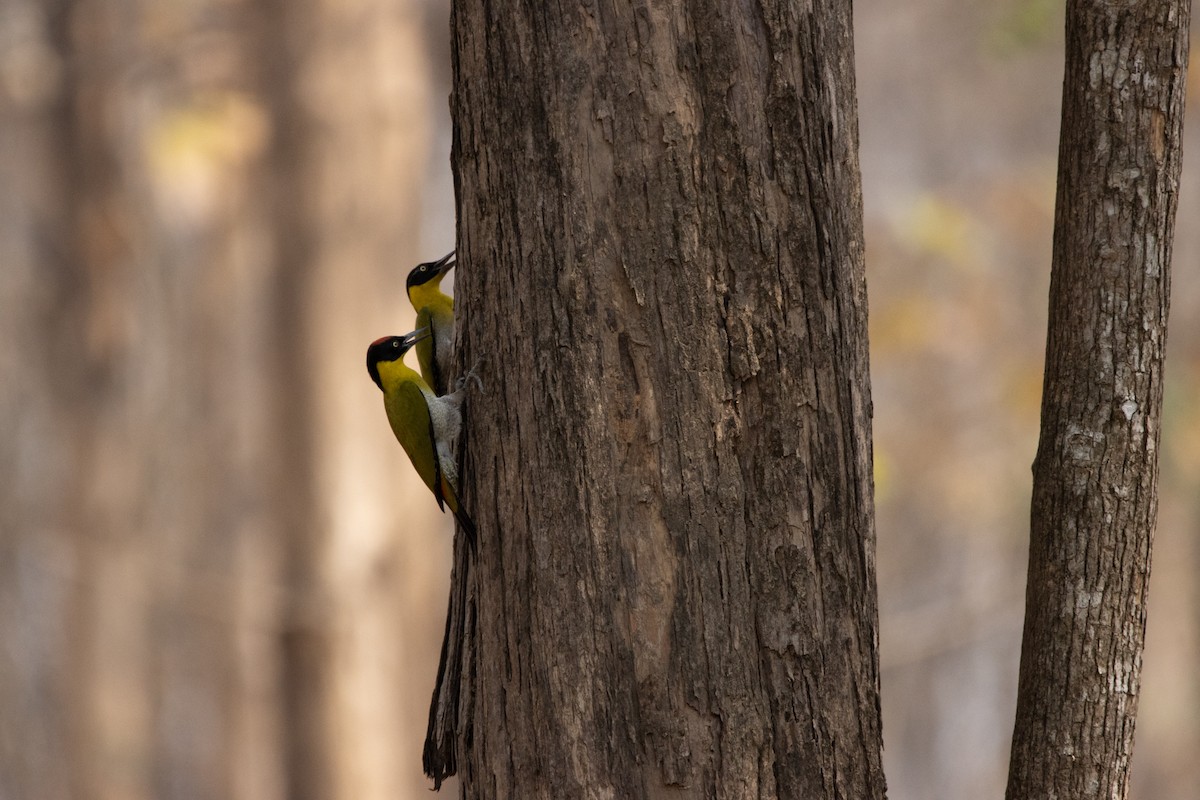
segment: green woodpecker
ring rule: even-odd
[[[404,363],[403,357],[412,347],[430,336],[430,332],[419,330],[404,336],[383,337],[373,342],[367,351],[367,368],[372,379],[383,392],[386,412],[392,429],[421,478],[433,493],[441,509],[448,506],[462,527],[472,550],[475,546],[476,529],[474,523],[460,503],[456,454],[456,444],[461,426],[461,391],[441,397],[436,396],[419,374]]]
[[[454,311],[452,298],[441,291],[440,284],[445,274],[456,265],[454,250],[439,260],[418,264],[408,275],[406,287],[411,304],[417,313],[416,324],[418,330],[428,329],[431,335],[418,342],[416,346],[419,367],[425,381],[439,397],[448,391],[448,376],[454,349]]]

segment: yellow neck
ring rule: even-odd
[[[391,361],[382,361],[376,364],[384,392],[392,391],[404,383],[414,381],[424,387],[424,381],[418,373],[406,365],[402,358]]]
[[[415,309],[420,309],[429,306],[436,306],[444,303],[448,304],[452,303],[451,298],[440,290],[440,284],[444,276],[439,276],[421,285],[411,287],[408,291],[410,301]]]

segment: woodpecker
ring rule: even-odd
[[[443,510],[448,506],[463,529],[472,551],[476,542],[476,526],[460,502],[456,453],[456,444],[461,426],[461,389],[452,394],[438,397],[419,374],[405,364],[403,359],[408,350],[431,336],[429,331],[419,330],[402,336],[389,336],[375,340],[367,350],[367,368],[371,378],[383,392],[386,413],[393,432],[408,455],[414,467]]]
[[[441,279],[456,265],[455,250],[437,261],[421,263],[411,270],[407,278],[406,289],[411,303],[417,314],[416,323],[417,329],[428,329],[431,335],[416,344],[418,362],[421,374],[428,386],[439,396],[445,394],[448,388],[448,377],[453,355],[455,335],[453,299],[440,290]]]

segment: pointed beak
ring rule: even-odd
[[[456,265],[456,251],[452,251],[436,262],[434,264],[440,275],[444,275]]]
[[[433,333],[429,327],[425,327],[409,333],[403,336],[403,345],[406,349],[411,347],[418,342],[430,337]]]

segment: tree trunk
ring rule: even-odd
[[[1189,14],[1188,0],[1160,0],[1144,3],[1101,3],[1078,0],[1068,3],[1066,68],[1041,438],[1035,464],[1026,619],[1007,798],[1123,798],[1126,792],[1139,685],[1153,526],[1155,521],[1163,359],[1169,292],[1169,270],[1179,173]]]
[[[479,524],[474,662],[465,667],[468,728],[460,730],[460,767],[466,796],[491,798],[660,797],[751,798],[882,798],[869,395],[860,185],[849,2],[808,9],[768,1],[749,11],[719,1],[680,6],[459,4],[453,9],[455,155],[460,224],[458,298],[463,365],[483,358],[484,392],[473,394],[466,429],[465,497]]]
[[[368,0],[272,0],[267,5],[276,24],[274,71],[266,83],[276,102],[276,220],[283,271],[277,289],[289,313],[271,335],[281,355],[273,366],[278,429],[289,461],[309,465],[308,502],[287,508],[288,486],[278,507],[291,533],[285,565],[289,601],[281,643],[284,662],[288,797],[305,800],[348,797],[369,800],[427,791],[416,760],[396,757],[420,749],[420,722],[434,665],[431,647],[439,631],[436,615],[405,617],[404,610],[430,607],[443,592],[448,558],[430,552],[429,542],[443,540],[445,521],[390,432],[378,390],[366,375],[362,357],[372,339],[413,329],[414,316],[403,291],[408,269],[417,261],[422,182],[433,128],[425,113],[430,83],[419,4]]]
[[[147,23],[148,9],[136,1],[79,1],[5,8],[7,20],[37,20],[26,44],[45,47],[36,69],[41,101],[24,110],[29,128],[14,144],[16,214],[10,219],[20,252],[4,268],[36,277],[14,295],[12,349],[26,360],[3,389],[25,394],[2,424],[21,446],[4,471],[16,519],[4,527],[5,549],[16,557],[19,618],[4,629],[23,631],[19,668],[0,676],[8,709],[38,699],[40,724],[17,730],[0,766],[4,796],[96,798],[269,797],[278,783],[274,714],[256,676],[273,665],[256,660],[264,640],[259,623],[274,605],[266,580],[273,562],[254,486],[268,454],[254,401],[264,390],[255,333],[272,300],[257,289],[265,268],[252,244],[262,238],[256,160],[265,144],[263,119],[244,81],[245,38],[227,33],[246,21],[240,8],[217,20],[174,7]],[[214,69],[189,71],[174,44],[190,35],[204,40]],[[6,127],[24,114],[0,114]]]

